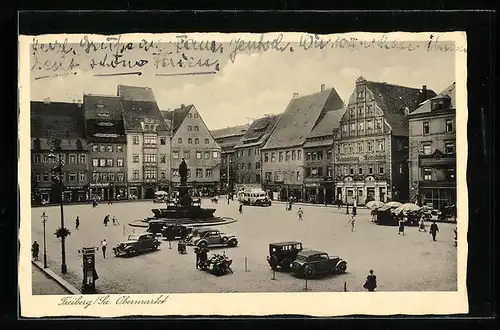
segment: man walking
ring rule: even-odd
[[[39,244],[35,240],[33,244],[32,247],[32,258],[36,261],[38,261],[39,257]]]
[[[242,214],[243,214],[243,205],[240,201],[239,208],[239,213]]]
[[[79,216],[77,216],[75,222],[75,227],[77,231],[79,228],[80,223]]]
[[[197,248],[196,246],[194,250],[196,257],[196,269],[198,269],[200,260],[200,256],[201,250],[197,245]]]
[[[434,220],[430,227],[430,234],[432,235],[433,241],[436,241],[436,235],[438,231],[439,233],[439,229],[435,221]]]
[[[401,217],[398,223],[398,235],[402,234],[403,236],[405,235],[404,230],[405,230],[404,223],[404,219]]]
[[[107,215],[104,217],[103,224],[104,222],[104,226],[108,226],[107,225],[109,221],[109,215]]]
[[[105,238],[102,242],[101,240],[101,247],[103,255],[104,260],[106,257],[107,242]]]
[[[299,220],[303,220],[303,210],[299,207],[297,214],[298,214],[298,218]]]
[[[376,277],[373,270],[370,270],[364,285],[362,286],[370,292],[374,292],[376,287],[377,287],[376,278]]]
[[[348,222],[349,225],[350,223],[351,227],[351,232],[354,232],[355,226],[355,215],[354,212],[351,216],[351,217]]]

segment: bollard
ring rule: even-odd
[[[123,225],[123,236],[125,236],[125,225]]]
[[[245,272],[248,272],[247,262],[247,258],[245,256],[244,260],[245,264]]]
[[[171,240],[169,240],[169,249],[172,249],[171,244]]]
[[[305,286],[304,291],[307,291],[308,289],[308,281],[309,280],[305,279]]]
[[[347,292],[347,286],[345,281],[344,284],[344,292]]]
[[[275,269],[273,269],[273,275],[272,280],[276,280],[275,275]]]

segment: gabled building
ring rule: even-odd
[[[165,122],[171,125],[172,132],[171,147],[171,165],[172,181],[174,185],[178,185],[180,181],[178,169],[181,161],[184,157],[188,167],[188,183],[194,186],[195,190],[206,193],[212,193],[216,191],[220,183],[220,157],[221,149],[210,132],[194,105],[182,105],[177,109],[169,111],[162,111]]]
[[[292,98],[262,150],[263,156],[262,171],[264,175],[263,188],[272,192],[273,198],[277,197],[283,200],[293,196],[303,201],[303,166],[302,147],[308,136],[325,112],[343,107],[343,102],[334,88],[326,89],[325,85],[321,85],[321,90],[316,93],[300,97],[297,93]]]
[[[333,151],[334,135],[337,131],[339,127],[341,118],[346,109],[343,108],[333,110],[329,110],[322,115],[317,124],[308,135],[303,146],[304,164],[304,191],[305,201],[312,203],[316,203],[333,204],[335,197],[334,193],[333,170]]]
[[[239,143],[241,139],[247,131],[249,125],[236,125],[238,126],[228,127],[221,129],[211,131],[214,138],[217,143],[221,148],[221,158],[220,178],[221,180],[220,191],[228,191],[228,189],[233,190],[235,170],[236,164],[235,166],[234,158],[235,151],[234,147]]]
[[[156,190],[168,191],[170,183],[170,132],[159,109],[152,89],[147,87],[118,85],[117,94],[120,99],[123,121],[127,142],[127,159],[126,157],[129,195],[141,198],[154,198]]]
[[[261,150],[267,141],[276,125],[281,115],[282,114],[276,115],[267,115],[252,122],[247,131],[238,144],[234,147],[235,153],[234,163],[236,176],[236,189],[243,185],[247,186],[262,187],[262,155]]]
[[[369,81],[360,76],[356,81],[356,86],[350,98],[346,111],[341,120],[341,128],[336,135],[334,151],[335,155],[335,168],[336,196],[341,198],[344,203],[363,205],[370,200],[378,200],[384,202],[395,200],[403,202],[409,199],[408,184],[408,120],[405,116],[417,108],[424,101],[436,95],[433,91],[429,90],[424,85],[421,89]]]
[[[127,144],[122,116],[121,105],[121,99],[117,96],[108,96],[88,94],[84,94],[83,99],[83,106],[85,113],[85,132],[89,147],[89,151],[90,165],[89,170],[91,174],[90,191],[90,198],[95,198],[103,200],[119,199],[129,198],[127,183]]]
[[[410,169],[409,186],[412,199],[421,205],[431,204],[433,208],[440,209],[446,206],[456,205],[456,102],[456,87],[454,83],[439,94],[426,101],[418,108],[407,116],[409,121]]]
[[[85,136],[84,113],[81,103],[52,102],[47,98],[44,102],[32,101],[30,114],[31,122],[31,188],[33,205],[39,205],[44,201],[50,203],[58,203],[61,199],[61,194],[58,186],[54,185],[52,178],[52,171],[54,166],[58,165],[58,161],[50,158],[49,154],[54,154],[63,161],[63,173],[62,177],[63,187],[63,202],[70,202],[85,201],[88,193],[88,173],[89,163],[87,143]]]

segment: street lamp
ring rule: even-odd
[[[43,247],[44,251],[43,252],[43,256],[44,268],[48,268],[47,263],[46,244],[46,219],[47,217],[44,211],[41,217],[43,225]]]
[[[63,162],[61,157],[57,157],[55,154],[51,153],[48,156],[48,158],[54,160],[58,160],[58,165],[53,168],[53,171],[58,173],[59,177],[58,181],[60,189],[60,203],[61,225],[61,229],[65,228],[64,222],[63,203],[63,166]],[[66,238],[63,234],[61,237],[61,254],[62,258],[61,271],[62,275],[67,273],[66,257],[65,248],[65,240]]]

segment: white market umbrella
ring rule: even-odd
[[[155,195],[159,196],[163,196],[168,195],[168,193],[164,191],[160,190],[156,192],[155,191]]]
[[[367,203],[366,204],[365,206],[371,209],[376,209],[380,207],[384,206],[386,205],[382,202],[378,201],[371,201]]]
[[[390,207],[393,208],[398,208],[404,204],[401,203],[396,201],[392,201],[385,204],[385,205]]]
[[[406,212],[420,211],[421,207],[413,203],[406,203],[402,205],[395,210],[396,213],[400,213],[401,211]]]

